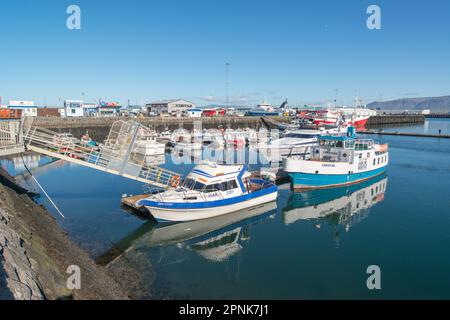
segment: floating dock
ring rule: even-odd
[[[379,131],[370,130],[366,131],[359,131],[356,133],[361,134],[378,135],[399,136],[418,137],[433,138],[437,138],[450,139],[450,135],[436,134],[415,133],[397,132],[389,132]]]
[[[124,197],[121,199],[121,203],[125,206],[132,209],[136,210],[140,210],[139,209],[136,205],[136,202],[145,198],[149,196],[150,195],[144,194],[142,195],[133,195],[128,197]]]

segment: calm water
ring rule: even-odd
[[[399,137],[386,137],[381,140],[390,144],[390,163],[387,175],[354,187],[294,194],[287,188],[281,189],[277,202],[251,210],[207,221],[158,226],[151,221],[139,218],[120,207],[121,194],[142,194],[142,184],[126,179],[74,165],[59,162],[43,165],[48,159],[39,159],[40,167],[34,169],[35,175],[66,216],[64,220],[51,210],[73,239],[102,261],[127,261],[129,267],[140,274],[154,297],[194,298],[363,298],[450,298],[450,177],[450,141],[443,139]],[[382,274],[382,290],[375,292],[366,289],[366,267],[374,264],[380,266]],[[437,126],[449,131],[450,121],[433,120],[424,127],[401,128],[406,131],[419,130],[433,130]],[[165,167],[187,172],[191,165],[173,165],[167,155]],[[21,171],[19,163],[3,162],[10,172]],[[25,183],[33,187],[27,176],[22,174]],[[40,199],[45,205],[49,205],[45,199]]]

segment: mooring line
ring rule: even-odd
[[[36,183],[41,190],[51,203],[60,215],[65,219],[65,217],[58,207],[53,201],[42,186],[34,176],[27,166],[24,159],[22,153],[21,155],[22,161],[24,165],[25,168]]]

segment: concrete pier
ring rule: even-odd
[[[450,139],[450,135],[428,134],[420,133],[416,133],[396,132],[387,132],[379,131],[369,130],[367,131],[359,131],[356,133],[363,134],[377,135],[398,136],[418,137],[433,138],[437,138]]]
[[[448,114],[433,114],[425,115],[425,118],[439,118],[450,119],[450,113],[446,113]]]
[[[399,125],[422,124],[426,121],[424,115],[380,115],[378,116],[370,117],[367,123],[367,127],[373,127],[391,125],[395,125],[393,126]]]

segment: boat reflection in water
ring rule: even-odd
[[[131,252],[136,251],[142,252],[146,248],[166,247],[174,245],[179,249],[184,249],[198,253],[202,257],[209,261],[220,262],[225,261],[238,252],[243,248],[242,244],[249,239],[249,227],[275,215],[277,206],[275,201],[236,212],[207,219],[171,224],[157,224],[151,221],[142,226],[132,234],[122,240],[106,252],[96,259],[98,263],[104,265],[114,262],[121,259],[128,259],[132,256]]]
[[[276,212],[276,202],[273,202],[261,205],[211,219],[208,219],[157,227],[149,234],[148,243],[154,246],[162,246],[177,243],[179,248],[186,248],[195,252],[207,260],[220,262],[225,261],[243,248],[241,244],[249,239],[249,226],[267,218]]]
[[[370,208],[383,200],[387,185],[387,178],[384,174],[361,183],[348,186],[330,189],[320,189],[299,193],[292,193],[289,204],[283,211],[283,220],[286,225],[292,224],[300,220],[318,220],[317,228],[324,222],[332,225],[341,226],[347,231],[354,225],[358,223],[368,216]]]

